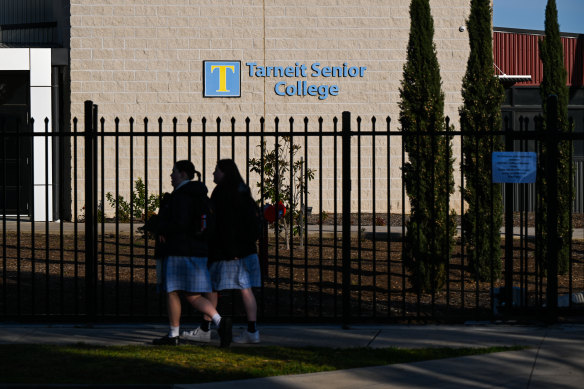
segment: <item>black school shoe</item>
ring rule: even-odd
[[[219,325],[218,332],[220,339],[220,347],[225,348],[230,346],[232,339],[232,319],[229,317],[222,317]]]
[[[152,342],[153,345],[163,345],[178,346],[179,344],[179,336],[174,337],[170,337],[167,335],[157,339],[154,339]]]

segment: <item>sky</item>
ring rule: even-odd
[[[547,4],[547,0],[493,0],[493,15],[495,27],[504,27],[535,30],[544,30],[545,8]],[[564,33],[580,33],[584,34],[584,0],[556,0],[558,12],[558,19],[560,27],[560,31]]]

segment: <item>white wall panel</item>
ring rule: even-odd
[[[0,51],[0,70],[30,70],[30,53],[28,48],[2,48]],[[50,71],[50,61],[49,63],[49,73]],[[50,56],[50,50],[49,53]]]
[[[33,144],[33,158],[34,184],[35,202],[34,219],[38,221],[42,221],[46,220],[46,208],[45,204],[46,196],[46,185],[48,182],[49,202],[49,221],[53,218],[52,207],[52,139],[49,137],[34,137]],[[50,87],[31,87],[31,115],[35,120],[33,132],[45,132],[45,118],[49,118],[48,127],[48,131],[52,132],[51,99],[51,88]]]
[[[45,185],[34,185],[34,214],[33,216],[35,221],[47,221],[47,191]],[[51,221],[53,220],[53,208],[52,204],[53,200],[52,189],[52,185],[48,185],[48,220]]]
[[[41,86],[46,87],[51,87],[51,49],[30,49],[30,83],[31,87]]]
[[[52,132],[51,50],[52,49],[34,49],[24,48],[22,49],[0,49],[0,70],[30,70],[30,116],[35,120],[33,132],[45,132],[45,119],[48,119],[48,131]],[[51,221],[53,217],[52,202],[52,139],[48,137],[33,137],[33,167],[34,177],[33,181],[34,203],[34,220],[44,222],[47,218]],[[48,213],[46,205],[48,192]]]

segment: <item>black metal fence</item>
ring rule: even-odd
[[[11,126],[4,122],[0,133],[2,170],[2,263],[0,310],[4,319],[33,320],[165,320],[165,297],[156,290],[157,266],[152,239],[139,230],[144,218],[157,209],[147,200],[168,190],[168,175],[175,160],[192,159],[207,183],[218,158],[234,158],[256,194],[266,192],[271,175],[255,173],[253,160],[266,167],[268,154],[291,167],[299,163],[298,177],[291,168],[280,174],[299,185],[282,201],[287,205],[294,203],[301,214],[290,212],[270,226],[260,245],[264,285],[256,291],[260,321],[450,321],[490,319],[502,312],[502,302],[514,302],[513,309],[505,312],[550,315],[550,309],[560,304],[560,313],[579,312],[580,295],[584,289],[584,246],[575,234],[570,249],[570,273],[563,275],[545,272],[538,263],[532,211],[523,206],[518,213],[507,205],[502,279],[483,283],[469,272],[464,233],[459,230],[447,270],[446,288],[424,294],[412,288],[404,261],[403,241],[409,210],[400,171],[407,158],[403,149],[404,133],[392,128],[391,118],[364,120],[343,113],[341,121],[308,120],[266,123],[262,118],[258,123],[229,121],[225,130],[222,120],[173,122],[98,119],[97,106],[87,101],[84,125],[74,118],[71,132],[53,133],[45,120],[45,132],[32,132],[31,126]],[[225,293],[220,296],[220,311],[240,318],[244,314],[237,293]],[[44,148],[44,178],[40,181],[34,154],[30,152],[31,166],[24,168],[21,162],[34,142]],[[497,134],[508,139],[541,142],[543,133],[515,131],[508,126]],[[285,223],[295,224],[292,239],[274,232]],[[584,140],[579,134],[557,135],[556,140],[564,139],[571,142]],[[433,136],[452,136],[456,145],[465,134],[453,131]],[[452,199],[455,209],[464,211],[464,201]],[[29,211],[22,211],[22,201],[29,201]],[[283,149],[284,141],[297,146]],[[513,185],[507,185],[506,193],[513,192]],[[457,186],[464,188],[463,176]],[[262,198],[262,207],[271,201]]]

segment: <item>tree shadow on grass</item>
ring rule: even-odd
[[[133,346],[107,347],[80,344],[67,346],[41,345],[0,345],[0,375],[3,383],[34,384],[129,384],[155,385],[187,384],[255,378],[279,375],[296,374],[417,361],[458,356],[477,353],[476,349],[461,352],[455,349],[421,349],[416,351],[392,348],[380,349],[357,348],[337,349],[314,347],[295,348],[270,346],[266,347],[241,347],[226,349],[204,346],[156,347]]]

